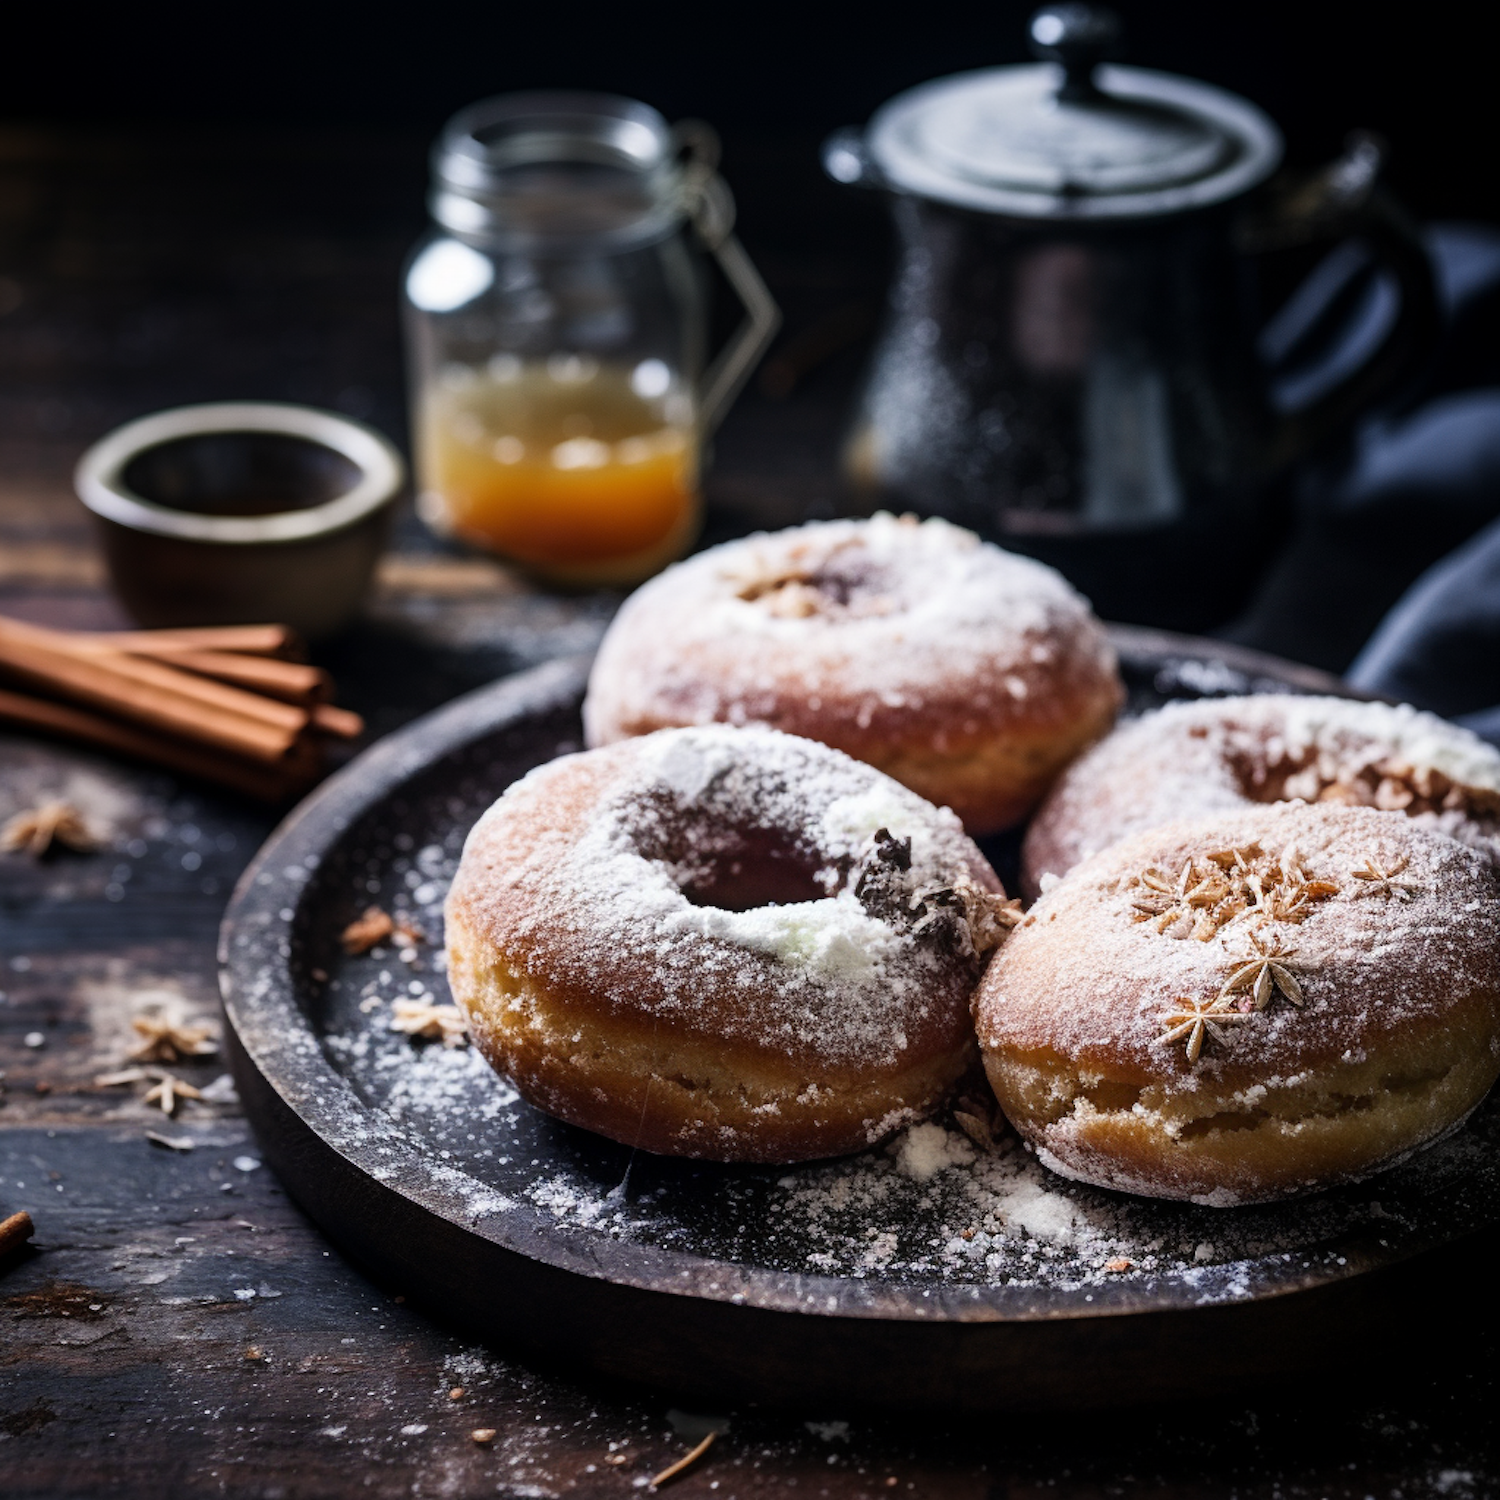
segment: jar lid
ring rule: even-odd
[[[646,242],[672,231],[684,214],[678,140],[664,118],[644,103],[605,94],[536,92],[499,96],[471,106],[450,119],[434,149],[431,210],[438,223],[458,237],[535,249]]]
[[[1030,26],[1034,50],[1055,62],[974,71],[930,82],[894,98],[874,116],[867,135],[868,155],[888,187],[967,208],[1029,218],[1102,218],[1155,216],[1206,205],[1237,195],[1267,177],[1281,157],[1281,138],[1273,122],[1247,101],[1213,87],[1165,73],[1100,64],[1118,37],[1118,24],[1108,11],[1064,3],[1039,11]]]

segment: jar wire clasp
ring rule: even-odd
[[[697,406],[700,429],[705,437],[717,428],[776,335],[782,320],[780,308],[734,232],[736,208],[731,190],[717,171],[721,145],[716,131],[706,122],[689,118],[672,126],[672,139],[679,153],[681,206],[704,246],[745,308],[747,316],[725,347],[712,360],[702,375]]]

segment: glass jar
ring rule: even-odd
[[[733,199],[716,173],[717,141],[710,128],[689,121],[672,129],[655,110],[630,100],[594,94],[517,94],[481,102],[453,117],[436,145],[430,210],[436,225],[416,247],[404,276],[404,306],[421,516],[435,529],[499,553],[549,581],[580,586],[636,583],[688,550],[699,528],[702,447],[774,334],[780,317],[763,283],[733,236]],[[749,313],[739,333],[705,371],[706,295],[699,245],[714,255]]]

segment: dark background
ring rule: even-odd
[[[422,225],[425,148],[449,112],[492,91],[561,85],[614,89],[720,126],[745,238],[785,310],[788,344],[844,306],[876,307],[884,287],[885,204],[822,179],[816,142],[911,84],[958,69],[1023,59],[1026,5],[908,0],[905,6],[410,4],[404,8],[222,0],[170,5],[19,0],[0,15],[0,611],[45,623],[102,629],[120,624],[69,477],[82,449],[121,421],[183,402],[261,396],[342,409],[400,437],[405,411],[395,297],[402,259]],[[125,995],[172,985],[205,1015],[216,1002],[212,934],[226,889],[269,820],[141,783],[166,816],[120,905],[98,897],[118,854],[37,866],[12,857],[1,904],[35,962],[4,977],[0,1062],[9,1074],[0,1137],[33,1195],[0,1205],[36,1209],[42,1253],[6,1277],[0,1373],[0,1471],[13,1494],[397,1493],[493,1490],[507,1456],[530,1456],[523,1474],[589,1493],[621,1493],[683,1451],[653,1406],[492,1360],[464,1405],[447,1401],[442,1361],[467,1345],[363,1279],[284,1199],[270,1174],[227,1165],[249,1142],[239,1117],[184,1116],[202,1148],[182,1156],[143,1143],[144,1109],[90,1083],[124,1057]],[[1467,1497],[1496,1492],[1494,1284],[1466,1261],[1427,1272],[1459,1337],[1449,1359],[1392,1357],[1371,1368],[1372,1398],[1329,1350],[1329,1377],[1312,1392],[1266,1387],[1250,1408],[1223,1397],[1109,1419],[957,1424],[920,1432],[886,1419],[854,1425],[845,1445],[749,1416],[696,1479],[783,1496],[863,1493],[900,1473],[903,1493],[1103,1495],[1124,1472],[1161,1496]],[[1472,36],[1476,6],[1372,7],[1298,0],[1122,2],[1130,60],[1206,79],[1256,100],[1283,125],[1294,166],[1327,160],[1355,125],[1380,130],[1392,143],[1391,183],[1421,216],[1500,219],[1494,59]],[[332,660],[343,700],[370,712],[373,733],[508,670],[595,640],[611,602],[534,596],[463,559],[419,557],[420,528],[409,520],[367,625]],[[779,401],[753,384],[721,431],[709,491],[711,528],[785,523],[829,501],[837,435],[864,351],[849,345]],[[1409,555],[1403,573],[1322,569],[1317,590],[1283,589],[1285,636],[1256,642],[1340,669],[1406,581],[1450,542],[1426,519],[1389,529]],[[0,771],[7,797],[55,785],[56,748],[24,741]],[[169,1302],[141,1274],[190,1223],[192,1262]],[[229,1300],[228,1266],[279,1299]],[[603,1453],[628,1438],[630,1465],[605,1472]],[[218,852],[188,875],[187,836]],[[466,1440],[481,1422],[501,1430],[492,1452]],[[221,1064],[206,1058],[185,1071],[205,1085]]]
[[[23,537],[88,538],[69,478],[81,451],[120,422],[177,404],[235,398],[285,400],[344,411],[405,442],[407,401],[396,299],[403,259],[424,228],[428,146],[451,112],[488,93],[562,86],[619,91],[656,105],[670,120],[699,115],[722,131],[725,173],[739,201],[739,232],[786,316],[779,342],[716,436],[706,485],[708,542],[828,514],[853,503],[840,479],[839,448],[889,281],[889,216],[884,198],[827,181],[817,147],[832,129],[861,122],[901,89],[955,70],[1024,60],[1030,4],[911,0],[902,6],[500,3],[348,5],[278,1],[104,7],[28,0],[5,14],[0,95],[0,575]],[[1390,143],[1387,182],[1420,219],[1500,221],[1500,108],[1492,50],[1474,36],[1473,9],[1444,0],[1403,8],[1296,0],[1122,0],[1126,61],[1208,80],[1260,103],[1283,127],[1292,170],[1331,160],[1352,128],[1374,129]],[[1171,622],[1341,671],[1411,581],[1495,514],[1489,491],[1442,510],[1403,494],[1395,524],[1309,515],[1259,549],[1237,550],[1235,578],[1218,578],[1213,612]],[[1446,388],[1493,385],[1500,296],[1472,323]],[[1312,264],[1295,253],[1263,268],[1262,302],[1273,307]],[[1164,623],[1157,598],[1110,608],[1117,618]],[[409,515],[398,530],[398,551],[439,546]],[[739,313],[722,287],[714,316],[722,339]],[[1278,500],[1266,514],[1291,527],[1291,509]]]
[[[741,140],[819,134],[861,120],[901,88],[958,69],[1022,60],[1029,4],[914,1],[886,6],[762,4],[429,3],[358,5],[255,3],[76,6],[32,0],[8,8],[0,116],[27,122],[239,122],[270,126],[343,123],[430,137],[453,109],[486,94],[522,87],[575,86],[615,90],[647,100],[668,115],[708,117],[727,135],[730,168]],[[1282,124],[1294,164],[1330,156],[1353,125],[1374,128],[1393,143],[1392,182],[1422,215],[1500,217],[1500,175],[1490,169],[1498,115],[1493,53],[1473,35],[1477,8],[1448,2],[1384,7],[1308,0],[1142,0],[1117,5],[1127,25],[1126,61],[1202,77],[1256,100]]]

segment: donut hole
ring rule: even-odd
[[[1273,764],[1261,749],[1231,749],[1225,758],[1240,791],[1247,800],[1265,804],[1296,800],[1368,807],[1383,811],[1400,811],[1412,816],[1456,811],[1480,819],[1493,814],[1492,799],[1476,789],[1454,782],[1434,768],[1399,765],[1356,753],[1343,756],[1320,750],[1297,756],[1285,755]]]
[[[766,835],[746,837],[738,850],[719,854],[713,861],[688,869],[678,880],[679,889],[692,905],[739,912],[766,907],[824,899],[829,894],[818,878],[820,868],[793,846],[783,844]]]
[[[773,906],[821,900],[829,896],[833,872],[807,846],[783,830],[725,824],[711,817],[677,818],[656,829],[656,837],[641,840],[641,854],[666,865],[681,892],[691,905],[740,912]]]

